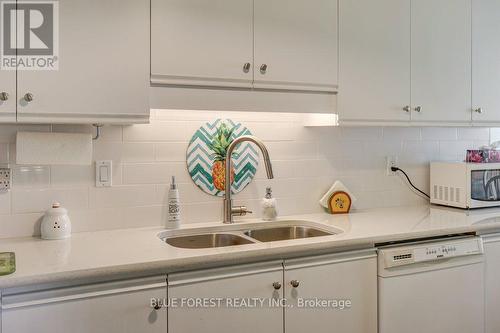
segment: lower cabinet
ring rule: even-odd
[[[375,250],[363,251],[284,261],[285,297],[290,305],[285,311],[285,333],[301,333],[310,331],[316,333],[377,333],[377,263]]]
[[[486,311],[485,316],[485,323],[486,333],[496,333],[500,332],[500,318],[498,309],[500,309],[500,261],[497,259],[500,258],[500,234],[484,237],[485,257],[486,258],[485,286],[486,290],[485,295],[486,302],[485,307]]]
[[[168,278],[168,292],[170,304],[168,310],[168,333],[200,332],[221,333],[283,333],[283,308],[267,302],[274,300],[278,301],[283,297],[282,289],[283,272],[282,261],[269,263],[238,266],[176,274],[170,274]],[[260,300],[264,300],[264,304],[259,304]]]
[[[160,277],[152,278],[59,289],[15,295],[2,295],[2,310],[1,333],[30,333],[34,332],[43,333],[67,332],[76,333],[148,333],[165,332],[167,317],[167,312],[164,308],[154,309],[151,305],[151,298],[166,300],[166,277]]]
[[[375,249],[323,256],[309,257],[281,262],[232,267],[169,275],[168,287],[169,301],[169,333],[193,332],[242,333],[283,333],[323,332],[354,333],[377,333],[377,266]],[[226,300],[226,303],[218,304],[219,299]]]
[[[172,274],[168,275],[168,282],[165,276],[21,293],[4,292],[1,296],[1,333],[49,333],[60,332],[83,333],[151,333],[162,332],[175,333],[198,332],[221,333],[301,333],[305,332],[324,333],[377,333],[377,266],[375,249],[363,251],[358,251],[288,260],[281,260]],[[500,253],[500,241],[495,250]],[[500,276],[500,269],[496,268],[496,276]]]

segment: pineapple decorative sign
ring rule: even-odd
[[[197,130],[190,141],[187,151],[187,163],[188,171],[193,181],[200,189],[209,194],[216,196],[223,196],[225,187],[225,171],[226,153],[228,147],[234,139],[244,135],[251,135],[250,130],[241,124],[228,119],[216,119],[215,121],[206,123]],[[259,158],[257,150],[248,142],[244,142],[239,145],[233,153],[232,160],[232,168],[230,171],[231,185],[232,193],[237,193],[241,191],[251,182],[255,175],[257,170]]]

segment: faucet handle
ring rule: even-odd
[[[252,214],[253,212],[249,210],[248,209],[246,206],[236,206],[234,207],[233,207],[231,212],[233,216],[244,216],[248,214]]]

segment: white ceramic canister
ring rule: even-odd
[[[65,239],[71,237],[71,222],[69,218],[67,210],[59,205],[61,204],[57,203],[53,203],[52,207],[46,211],[41,224],[41,235],[42,239],[52,240]]]

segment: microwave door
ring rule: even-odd
[[[492,174],[487,180],[485,179],[486,183],[485,184],[485,190],[486,196],[488,199],[488,201],[498,201],[500,197],[500,174],[497,173],[499,172],[492,172]]]

